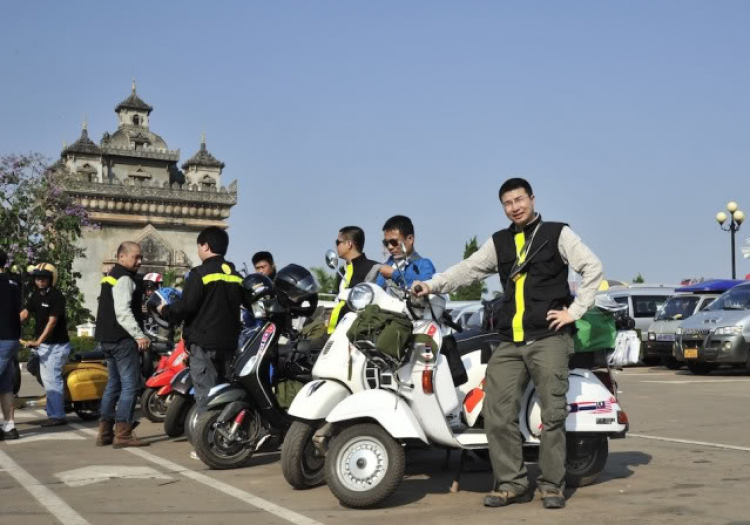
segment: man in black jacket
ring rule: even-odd
[[[199,235],[197,241],[198,255],[203,264],[191,270],[184,286],[182,299],[172,304],[158,307],[159,313],[174,325],[184,322],[183,335],[189,356],[190,372],[194,387],[198,413],[205,412],[209,390],[218,383],[219,379],[227,376],[228,368],[236,350],[241,329],[240,306],[247,305],[241,278],[233,264],[224,259],[229,243],[228,233],[218,227],[212,226],[204,229]]]
[[[365,233],[359,226],[347,226],[340,229],[335,242],[338,256],[346,261],[346,266],[344,279],[339,274],[337,281],[339,293],[345,289],[352,288],[358,284],[365,282],[374,282],[379,274],[380,264],[367,258],[363,251],[365,242]],[[346,314],[348,310],[344,301],[340,301],[332,311],[328,326],[328,335],[333,333],[339,320]]]
[[[15,375],[15,361],[19,348],[19,340],[21,333],[20,315],[21,307],[21,287],[18,281],[5,273],[5,267],[7,263],[7,254],[0,249],[0,408],[4,421],[0,433],[0,440],[18,439],[19,435],[14,423],[14,395],[13,391]]]

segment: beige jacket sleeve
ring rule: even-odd
[[[441,273],[435,274],[432,279],[425,281],[432,293],[450,293],[462,286],[470,285],[477,281],[483,280],[498,273],[496,251],[491,237],[472,255]]]
[[[143,339],[146,337],[140,328],[131,309],[131,305],[132,297],[136,287],[135,283],[130,277],[124,276],[118,279],[112,290],[114,303],[114,308],[117,322],[135,339]]]
[[[568,310],[571,316],[576,320],[580,319],[586,311],[594,305],[595,297],[603,276],[603,267],[601,262],[593,253],[570,228],[566,226],[561,231],[558,247],[560,254],[569,267],[582,276],[582,281],[575,298]]]

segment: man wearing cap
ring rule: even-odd
[[[19,317],[23,323],[31,314],[35,321],[35,339],[23,343],[27,348],[35,348],[39,358],[41,378],[46,391],[46,410],[48,418],[40,426],[49,427],[67,424],[65,413],[65,393],[62,374],[64,366],[68,359],[71,349],[67,328],[66,313],[66,298],[56,287],[58,277],[56,268],[48,263],[42,263],[32,268],[31,275],[34,281],[34,290]]]

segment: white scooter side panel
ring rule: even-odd
[[[332,423],[365,418],[375,420],[392,436],[397,439],[419,439],[426,443],[428,441],[419,423],[407,403],[391,392],[379,389],[359,392],[352,395],[340,402],[327,417],[326,421]]]
[[[339,322],[334,332],[329,338],[317,359],[312,370],[313,379],[334,379],[349,386],[353,392],[366,389],[363,369],[366,364],[366,358],[361,352],[351,345],[347,336],[347,332],[357,317],[357,314],[349,312]],[[352,373],[350,378],[349,371],[350,356]]]
[[[288,411],[289,415],[295,418],[307,420],[320,420],[325,419],[336,406],[347,397],[351,395],[347,388],[337,382],[329,380],[315,380],[306,384],[296,395]]]

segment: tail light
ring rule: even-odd
[[[623,411],[618,411],[617,414],[617,420],[618,424],[622,424],[626,425],[629,424],[628,418],[625,412]]]
[[[425,394],[434,394],[433,375],[433,369],[429,368],[423,371],[422,378],[422,389]]]

